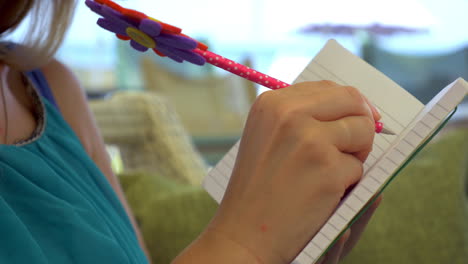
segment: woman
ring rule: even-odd
[[[13,31],[30,14],[29,33],[24,43],[1,43],[0,48],[1,95],[0,117],[0,232],[5,239],[0,241],[0,262],[5,263],[148,263],[144,251],[144,243],[118,182],[111,170],[104,144],[87,105],[85,96],[77,80],[68,68],[52,58],[60,44],[71,19],[75,4],[74,0],[18,0],[14,1],[0,0],[0,32],[3,38]],[[238,157],[229,187],[217,213],[205,231],[173,263],[290,263],[333,212],[347,188],[359,180],[362,173],[362,164],[371,150],[374,133],[374,122],[380,118],[377,112],[355,88],[340,86],[332,82],[324,81],[297,84],[281,90],[262,94],[252,107],[243,136]],[[355,244],[378,202],[338,242],[322,261],[326,263],[337,263]]]

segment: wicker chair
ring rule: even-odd
[[[111,98],[91,101],[90,105],[106,144],[117,146],[121,153],[125,172],[140,171],[163,175],[173,178],[180,182],[198,185],[206,174],[207,167],[198,152],[193,146],[191,140],[171,105],[163,98],[151,92],[117,92]]]

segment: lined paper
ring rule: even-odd
[[[410,94],[383,74],[345,49],[332,39],[323,48],[298,77],[294,83],[306,81],[331,80],[342,85],[350,85],[359,89],[381,112],[383,124],[398,134],[394,136],[379,134],[375,136],[373,149],[365,163],[363,178],[347,196],[322,228],[299,255],[294,263],[302,264],[315,263],[339,235],[365,206],[368,202],[388,181],[394,173],[427,138],[464,97],[468,90],[468,84],[461,78],[445,88],[430,102],[425,106]],[[216,201],[220,203],[228,184],[238,151],[239,143],[238,141],[216,166],[211,169],[204,180],[203,185],[207,191]]]
[[[363,178],[348,195],[327,222],[300,254],[296,260],[299,263],[314,263],[319,259],[322,254],[345,229],[348,225],[373,197],[392,177],[395,172],[409,159],[411,154],[425,141],[463,99],[468,92],[468,83],[462,79],[459,79],[443,89],[437,96],[432,99],[416,118],[405,130],[400,136],[397,143],[388,151],[381,158],[363,177]]]
[[[349,85],[358,88],[379,110],[382,116],[381,122],[385,123],[385,126],[399,135],[410,123],[423,108],[425,106],[409,93],[382,73],[358,57],[347,50],[334,40],[330,40],[300,74],[293,83],[308,81],[330,80],[342,85]],[[220,202],[225,189],[226,189],[238,150],[239,142],[236,143],[228,153],[208,174],[204,181],[205,188],[213,197],[216,201]],[[369,155],[364,165],[364,173],[395,143],[398,137],[390,135],[376,134],[374,141],[373,150]],[[399,102],[397,104],[390,102]]]

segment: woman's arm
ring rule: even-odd
[[[357,182],[362,175],[363,164],[372,147],[375,120],[379,119],[373,108],[356,89],[325,81],[296,84],[294,88],[285,88],[278,91],[265,93],[257,99],[250,112],[240,146],[235,168],[225,195],[218,211],[202,235],[175,259],[173,264],[220,263],[258,263],[278,264],[291,263],[300,251],[325,222],[339,203],[347,188]],[[144,245],[117,179],[112,173],[107,153],[78,82],[71,72],[63,65],[55,61],[43,69],[65,118],[78,135],[84,146],[111,183],[131,218],[144,249]],[[369,210],[365,217],[335,245],[335,249],[331,250],[322,263],[335,264],[357,241],[373,210]]]
[[[251,108],[243,133],[231,178],[217,213],[197,242],[188,247],[174,262],[174,264],[217,263],[249,263],[280,264],[291,263],[294,259],[326,222],[340,202],[347,189],[361,179],[363,168],[363,164],[372,148],[375,120],[380,120],[380,115],[356,88],[341,85],[328,81],[299,83],[283,89],[266,92],[259,96]],[[380,197],[372,206],[339,240],[320,262],[322,264],[337,264],[356,243],[380,200]]]
[[[62,114],[64,118],[69,124],[78,136],[86,151],[94,161],[108,180],[122,203],[131,221],[136,233],[141,246],[145,252],[149,261],[151,260],[140,232],[130,208],[126,200],[118,179],[114,174],[111,168],[110,159],[105,149],[104,143],[92,114],[88,106],[86,96],[77,79],[71,71],[65,65],[55,60],[45,66],[42,70],[50,86]]]

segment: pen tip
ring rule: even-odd
[[[379,133],[383,134],[392,135],[396,135],[396,133],[389,129],[385,127],[383,127],[381,132]]]

